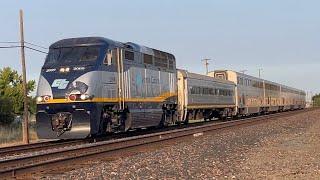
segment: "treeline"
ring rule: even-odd
[[[312,97],[313,106],[320,106],[320,93],[315,95]]]
[[[6,68],[0,69],[0,124],[6,124],[11,123],[14,119],[16,115],[22,115],[23,113],[24,105],[22,77],[23,76],[19,75],[17,71],[12,69],[8,67],[4,67]],[[36,81],[32,80],[27,82],[28,102],[28,108],[30,113],[35,113],[36,109],[36,105],[35,98],[32,97],[28,94],[31,92],[35,89],[35,82]]]

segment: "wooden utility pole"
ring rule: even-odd
[[[208,75],[208,65],[210,64],[207,62],[211,60],[209,59],[204,59],[201,61],[204,61],[204,64],[206,68],[206,75]]]
[[[23,76],[23,84],[24,102],[24,106],[23,121],[22,125],[23,137],[23,141],[25,144],[29,144],[29,136],[28,117],[28,106],[27,91],[26,74],[25,55],[24,36],[23,17],[23,12],[20,8],[20,13],[19,11],[20,17],[20,37],[21,55],[21,60]]]

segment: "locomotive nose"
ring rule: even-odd
[[[88,137],[90,134],[90,116],[87,111],[81,109],[71,112],[58,112],[53,114],[49,114],[46,112],[37,112],[37,118],[36,124],[37,134],[39,139],[79,139]]]

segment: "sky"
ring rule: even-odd
[[[19,41],[19,9],[24,9],[25,41],[47,47],[54,42],[65,38],[91,36],[100,36],[123,42],[133,42],[175,54],[178,68],[197,73],[205,73],[205,68],[200,59],[210,58],[209,70],[228,69],[239,71],[246,70],[246,74],[258,76],[258,69],[262,68],[261,77],[265,79],[284,84],[313,93],[320,93],[320,87],[319,73],[320,67],[320,1],[304,0],[270,0],[266,1],[246,0],[163,0],[159,1],[141,0],[123,0],[119,1],[97,0],[85,1],[77,0],[56,0],[52,1],[34,0],[25,1],[17,0],[1,0],[0,5],[0,42],[9,41]],[[38,80],[41,67],[45,58],[45,54],[26,49],[27,78]],[[9,66],[20,71],[21,69],[19,49],[0,49],[0,68]],[[9,44],[0,43],[1,47]],[[38,48],[44,51],[49,50]]]

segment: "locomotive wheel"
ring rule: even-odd
[[[120,123],[119,129],[121,132],[125,132],[129,130],[130,129],[131,129],[132,120],[130,112],[127,110],[125,110],[125,111],[121,113],[119,117]]]
[[[189,111],[186,116],[186,118],[184,122],[184,124],[187,124],[185,125],[189,124]]]
[[[100,134],[105,135],[109,133],[112,133],[113,132],[112,127],[112,123],[111,116],[108,112],[104,112],[103,109],[101,113],[100,128]]]
[[[112,133],[112,124],[111,120],[109,120],[104,124],[106,125],[105,130],[105,132],[110,133]]]
[[[174,117],[170,116],[167,116],[166,112],[163,112],[160,123],[159,122],[159,127],[162,127],[160,128],[168,126],[169,124],[173,124],[173,119],[172,118]]]
[[[159,127],[161,128],[165,127],[166,116],[164,112],[161,117],[161,122],[160,120]]]

